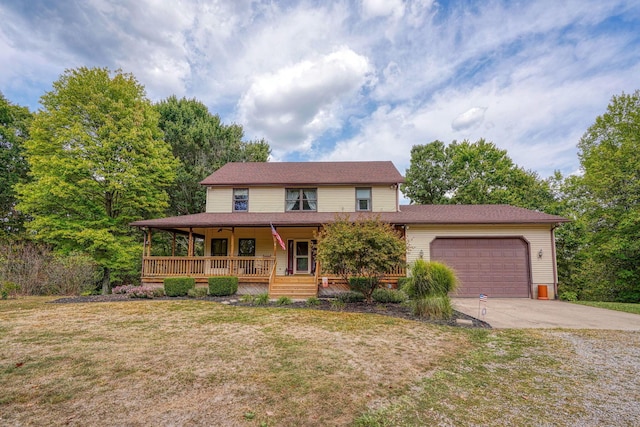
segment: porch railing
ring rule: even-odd
[[[143,257],[142,273],[143,277],[199,276],[227,276],[250,277],[259,277],[268,278],[272,269],[275,264],[275,258],[271,257],[207,257],[203,256],[193,257],[164,257],[154,256],[148,257]]]

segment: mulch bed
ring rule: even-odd
[[[339,308],[333,307],[331,299],[320,299],[318,305],[308,307],[304,301],[295,301],[287,305],[279,305],[273,301],[266,305],[257,305],[242,301],[236,296],[231,297],[212,297],[198,298],[197,300],[221,303],[227,305],[251,307],[270,307],[307,309],[376,314],[435,324],[462,327],[491,328],[488,323],[465,314],[454,310],[452,318],[445,320],[433,320],[414,316],[407,305],[390,303],[370,303],[361,302],[344,304],[344,307]],[[125,294],[113,294],[109,295],[97,295],[64,297],[50,302],[53,303],[81,303],[104,302],[133,301],[139,301],[141,298],[133,298]],[[194,300],[197,298],[180,297],[157,297],[152,300]]]

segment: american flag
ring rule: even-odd
[[[484,301],[486,302],[488,298],[488,295],[484,294],[480,294],[480,301]]]
[[[274,227],[273,224],[269,224],[271,225],[271,229],[272,235],[279,243],[281,248],[286,251],[286,247],[282,239]]]

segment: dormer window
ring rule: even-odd
[[[317,189],[313,188],[288,188],[286,191],[286,211],[317,211]]]
[[[248,194],[249,190],[246,188],[237,188],[233,190],[233,208],[234,212],[248,212]]]
[[[356,188],[356,211],[371,211],[371,188]]]

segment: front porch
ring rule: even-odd
[[[323,272],[318,262],[314,269],[314,273],[306,274],[288,274],[288,269],[284,270],[285,274],[278,274],[276,257],[270,256],[257,256],[251,257],[239,256],[144,256],[142,262],[142,269],[141,280],[143,285],[154,286],[162,286],[165,278],[170,277],[191,277],[195,279],[197,286],[207,286],[209,277],[222,276],[236,276],[239,280],[239,294],[258,294],[267,292],[273,299],[282,296],[304,299],[314,296],[330,297],[340,292],[348,291],[349,287],[345,280],[339,276]],[[397,287],[398,278],[406,275],[404,268],[398,268],[386,275],[384,282],[385,286]]]

